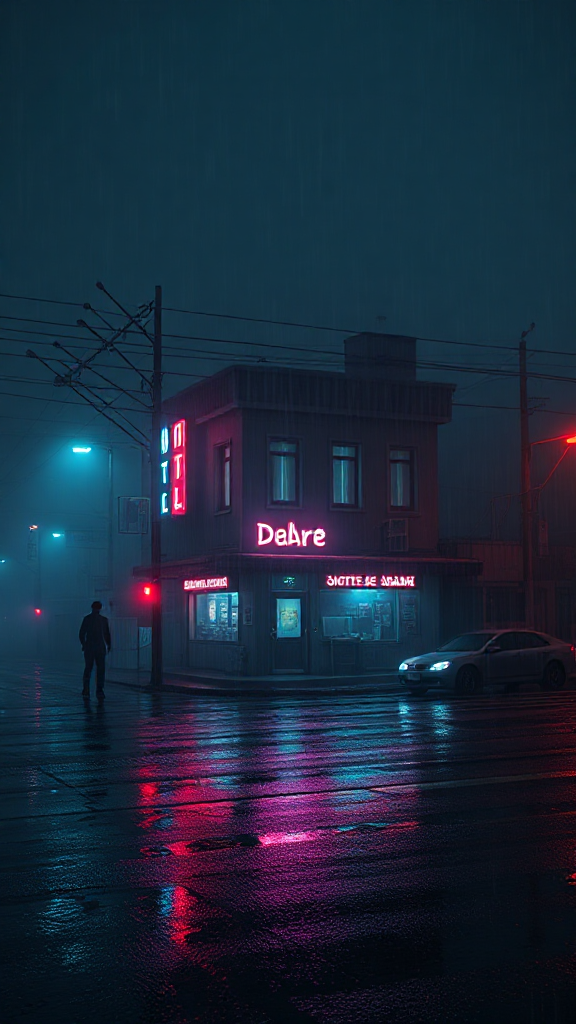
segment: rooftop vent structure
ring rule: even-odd
[[[381,333],[365,332],[346,338],[344,342],[345,356],[345,371],[347,375],[365,379],[395,380],[412,381],[416,380],[416,338],[406,336]]]

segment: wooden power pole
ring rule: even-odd
[[[162,286],[156,286],[154,304],[153,362],[152,387],[152,423],[150,456],[151,460],[151,552],[152,574],[152,634],[151,657],[151,686],[157,688],[162,685],[163,677],[162,632],[162,594],[161,561],[160,468],[162,397]]]

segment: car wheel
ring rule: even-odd
[[[562,689],[564,685],[566,677],[565,669],[561,663],[557,661],[552,661],[546,666],[542,682],[542,689],[550,691]]]
[[[456,693],[461,696],[472,696],[478,694],[482,689],[482,683],[480,675],[477,669],[472,665],[466,665],[461,668],[458,673],[456,678],[455,687]]]

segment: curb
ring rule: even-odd
[[[193,681],[180,683],[174,680],[163,683],[162,688],[154,689],[149,684],[137,681],[116,679],[111,676],[106,679],[107,684],[117,685],[152,694],[174,693],[193,696],[254,697],[325,695],[343,694],[341,695],[396,693],[400,696],[405,692],[395,680],[383,680],[377,683],[364,683],[321,686],[314,684],[307,686],[275,686],[271,687],[243,685],[233,686],[219,686]]]

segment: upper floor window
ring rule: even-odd
[[[390,505],[390,509],[411,510],[415,508],[415,487],[414,454],[413,449],[391,449],[389,455]]]
[[[228,510],[231,506],[231,442],[216,446],[215,451],[215,461],[216,511],[222,511]]]
[[[299,503],[299,444],[297,440],[279,439],[269,439],[269,499],[272,504],[290,504],[295,505]]]
[[[360,457],[360,445],[353,444],[347,445],[333,443],[332,448],[332,506],[353,507],[359,507]]]

